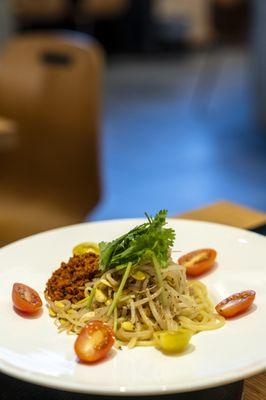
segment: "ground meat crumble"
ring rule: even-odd
[[[58,300],[57,301],[65,299],[70,300],[73,304],[84,298],[84,289],[85,283],[91,280],[98,270],[99,264],[99,256],[94,253],[84,253],[86,254],[72,256],[67,263],[62,262],[60,268],[53,272],[52,277],[47,281],[45,293],[52,301]]]

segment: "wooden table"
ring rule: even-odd
[[[178,215],[178,218],[187,219],[191,219],[203,221],[214,222],[233,226],[245,229],[252,229],[264,224],[266,224],[266,214],[249,208],[225,201],[221,201],[214,204],[184,214]],[[266,372],[245,380],[244,400],[266,400]]]

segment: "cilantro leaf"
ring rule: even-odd
[[[155,257],[161,268],[166,268],[169,260],[169,249],[174,245],[175,234],[174,230],[170,228],[165,228],[167,212],[166,210],[161,210],[153,217],[146,213],[147,222],[134,228],[127,233],[111,242],[103,242],[99,243],[100,253],[100,269],[103,271],[119,266],[125,266],[129,263],[135,266],[145,261],[153,261]]]

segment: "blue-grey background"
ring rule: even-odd
[[[154,212],[161,208],[167,208],[172,215],[221,199],[234,201],[266,211],[266,136],[263,128],[258,121],[258,111],[266,114],[264,98],[266,90],[262,90],[265,79],[255,72],[261,67],[263,60],[260,48],[251,45],[246,48],[225,46],[221,48],[189,54],[174,58],[165,57],[149,60],[118,58],[111,61],[106,70],[102,137],[103,200],[89,218],[94,220],[113,218],[142,216],[144,211]]]

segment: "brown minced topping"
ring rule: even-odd
[[[84,298],[84,291],[85,283],[91,280],[98,270],[99,264],[99,256],[94,253],[84,253],[86,254],[72,256],[67,263],[62,262],[60,268],[53,272],[52,277],[48,281],[46,287],[45,294],[53,301],[57,300],[58,301],[65,299],[69,300],[73,303],[76,303]]]

